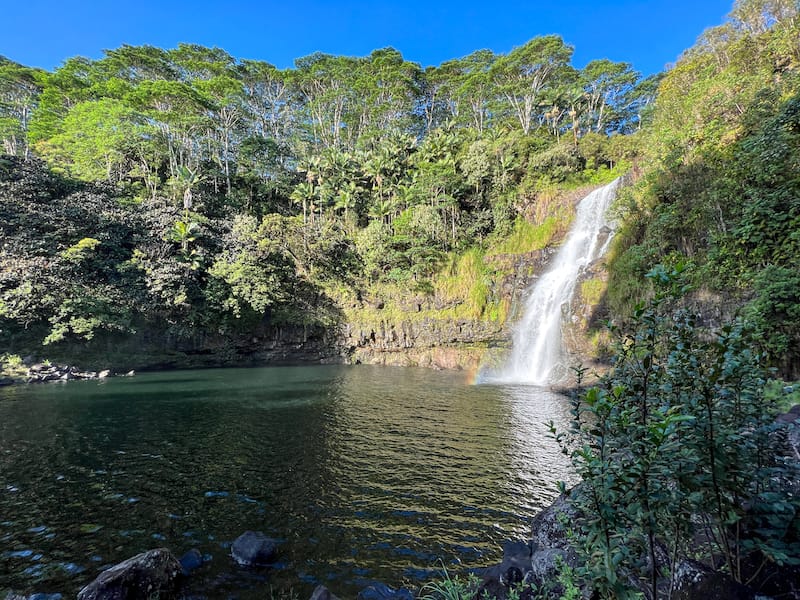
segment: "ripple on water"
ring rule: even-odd
[[[26,557],[0,553],[0,588],[24,589],[37,582],[72,594],[103,564],[115,563],[154,545],[168,546],[178,555],[195,546],[206,556],[219,555],[193,577],[200,594],[223,597],[243,589],[259,590],[264,578],[248,579],[229,563],[230,541],[249,528],[283,540],[280,561],[287,567],[269,574],[271,585],[290,587],[300,579],[307,586],[334,578],[337,592],[344,597],[374,580],[400,585],[405,578],[420,581],[441,570],[440,563],[481,567],[500,557],[499,542],[526,534],[528,517],[557,495],[555,484],[570,468],[543,425],[548,421],[566,422],[569,402],[555,395],[519,387],[467,386],[459,374],[410,369],[359,367],[316,367],[157,373],[109,381],[101,386],[87,382],[16,389],[26,402],[5,402],[0,389],[0,448],[16,448],[3,456],[4,493],[0,493],[4,546],[12,552],[31,552]],[[263,597],[262,593],[244,591],[240,598]],[[83,535],[54,535],[58,532],[76,532],[84,525]]]

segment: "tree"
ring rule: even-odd
[[[359,68],[359,59],[335,56],[318,52],[295,61],[296,68],[291,75],[292,86],[298,93],[302,101],[302,109],[306,114],[305,124],[309,129],[310,139],[312,143],[322,148],[339,147],[342,143],[342,131],[348,113],[354,104],[353,79]]]
[[[372,51],[369,57],[356,63],[357,70],[353,83],[355,95],[352,111],[345,120],[347,128],[350,132],[348,147],[354,148],[359,139],[368,137],[382,139],[394,133],[405,133],[419,130],[414,109],[418,103],[422,73],[418,64],[405,61],[400,52],[391,47]]]
[[[736,0],[730,16],[735,26],[748,33],[757,35],[764,33],[777,24],[783,24],[791,27],[800,14],[800,4],[795,0]]]
[[[134,162],[134,147],[143,130],[139,126],[140,116],[123,102],[108,97],[95,101],[80,102],[70,109],[61,126],[61,132],[39,145],[40,151],[54,164],[64,167],[78,178],[88,181],[104,180],[116,184],[129,176]]]
[[[544,91],[549,85],[567,72],[573,49],[564,43],[560,36],[550,35],[532,39],[524,45],[516,48],[508,54],[497,59],[490,71],[494,83],[499,93],[506,99],[525,134],[530,133],[540,114]]]
[[[20,155],[27,158],[29,151],[27,139],[28,127],[41,90],[41,82],[43,75],[40,71],[24,67],[10,61],[5,61],[0,56],[0,135],[6,155]]]
[[[261,314],[290,299],[290,289],[295,276],[294,260],[289,253],[285,252],[278,240],[262,235],[257,219],[250,217],[237,217],[228,238],[227,249],[218,255],[209,271],[211,276],[224,282],[229,288],[229,295],[224,301],[224,307],[238,317],[246,310]]]
[[[607,133],[609,128],[619,130],[631,119],[630,110],[630,96],[639,77],[638,73],[627,63],[617,63],[604,59],[589,62],[580,74],[582,79],[587,100],[587,108],[584,116],[586,120],[586,131],[593,131],[597,133]]]

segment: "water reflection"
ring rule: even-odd
[[[213,559],[193,581],[199,589],[214,589],[212,596],[252,585],[254,597],[262,597],[264,581],[300,590],[323,581],[345,596],[373,579],[396,584],[429,576],[442,560],[476,567],[497,559],[499,541],[527,534],[527,518],[555,496],[555,482],[568,474],[567,462],[547,433],[547,421],[566,423],[569,408],[564,398],[535,388],[468,385],[461,374],[412,369],[335,367],[216,370],[142,375],[135,378],[0,390],[0,587],[71,593],[95,575],[99,568],[149,548],[166,545],[179,554],[194,546]],[[245,529],[258,529],[282,540],[280,569],[254,574],[234,568],[227,557],[230,541]]]

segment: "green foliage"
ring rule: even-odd
[[[538,179],[543,179],[548,182],[558,182],[566,180],[569,175],[579,172],[584,166],[577,148],[573,145],[568,143],[561,143],[530,157],[528,166]]]
[[[798,382],[788,383],[781,380],[772,380],[766,384],[764,394],[768,401],[775,404],[782,411],[787,411],[794,406],[800,404],[800,386]]]
[[[478,586],[479,580],[476,575],[471,575],[467,578],[463,579],[458,576],[451,577],[446,568],[443,567],[443,579],[426,583],[420,590],[419,597],[422,600],[468,600],[472,599]]]
[[[797,176],[800,157],[800,59],[796,44],[786,44],[800,35],[797,4],[756,0],[738,3],[727,23],[708,31],[662,80],[651,127],[636,137],[647,165],[634,190],[620,198],[620,211],[624,223],[613,250],[608,302],[614,314],[625,315],[648,290],[643,275],[656,264],[688,260],[694,265],[692,278],[699,295],[719,298],[717,310],[742,312],[758,330],[755,341],[786,378],[797,376],[800,330],[797,318],[796,277],[800,235],[800,180]]]
[[[671,308],[686,291],[679,268],[669,270],[659,267],[648,274],[658,289],[652,301],[638,305],[629,329],[617,330],[614,369],[573,403],[573,429],[558,436],[569,450],[582,481],[572,496],[581,516],[576,524],[580,549],[585,562],[580,573],[602,596],[630,597],[630,576],[637,580],[655,598],[659,578],[667,575],[655,569],[658,540],[669,543],[668,555],[673,558],[685,551],[706,558],[721,557],[729,574],[740,582],[755,574],[743,565],[754,563],[799,564],[800,504],[785,484],[798,476],[796,465],[783,460],[773,421],[778,407],[763,394],[768,371],[763,366],[762,357],[753,351],[752,334],[740,323],[729,324],[712,334],[699,328],[691,311]]]
[[[616,155],[603,136],[632,129],[629,91],[612,78],[631,75],[629,66],[606,61],[581,74],[570,65],[573,50],[557,36],[543,36],[501,55],[484,50],[424,71],[390,47],[360,58],[316,53],[297,60],[293,69],[281,70],[260,61],[238,60],[220,49],[183,44],[173,49],[128,46],[106,51],[101,59],[71,58],[51,74],[4,62],[0,66],[0,138],[7,153],[26,159],[34,153],[48,162],[0,159],[0,229],[5,243],[0,255],[0,322],[3,339],[26,344],[115,339],[155,326],[176,341],[204,334],[243,332],[254,325],[283,322],[333,324],[338,317],[327,291],[339,290],[349,303],[385,286],[394,290],[400,305],[418,309],[429,300],[444,317],[505,320],[510,300],[498,297],[497,284],[508,274],[486,264],[484,253],[530,252],[556,242],[569,216],[546,198],[557,196],[553,181],[565,186],[609,176]],[[581,170],[587,160],[575,144],[599,127],[583,148],[594,153],[591,172]]]
[[[85,237],[69,248],[62,253],[62,257],[70,261],[80,262],[88,257],[101,242],[98,240],[93,238]]]
[[[749,303],[745,312],[757,333],[757,337],[760,341],[759,345],[773,361],[790,360],[800,355],[800,266],[795,262],[786,267],[771,265],[760,271],[754,283],[755,299]],[[785,365],[784,372],[792,373],[791,365]]]
[[[542,249],[552,242],[556,234],[564,227],[558,216],[547,217],[541,225],[535,225],[520,217],[515,220],[513,230],[508,237],[499,241],[491,246],[488,252],[490,254],[521,254]]]
[[[209,270],[209,275],[225,282],[230,287],[230,296],[223,300],[224,307],[238,317],[242,315],[242,309],[246,307],[257,313],[263,313],[274,305],[287,300],[290,280],[294,275],[290,259],[273,240],[262,236],[255,218],[238,218],[234,224],[227,247],[217,258]]]
[[[45,345],[63,341],[69,337],[76,339],[91,340],[99,331],[130,332],[130,315],[125,306],[114,302],[114,290],[108,290],[104,295],[102,290],[96,290],[94,294],[86,290],[81,298],[66,298],[57,308],[54,314],[50,318],[51,330],[41,343]]]
[[[9,353],[0,354],[0,378],[6,377],[15,379],[24,377],[27,373],[27,368],[24,363],[22,358],[18,355]]]

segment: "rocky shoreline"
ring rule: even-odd
[[[34,363],[22,374],[0,378],[0,386],[4,386],[22,383],[40,383],[75,380],[100,380],[117,376],[124,376],[129,377],[135,375],[135,371],[131,370],[125,373],[117,374],[108,369],[98,371],[84,370],[75,366],[65,365],[55,365],[47,363]]]

